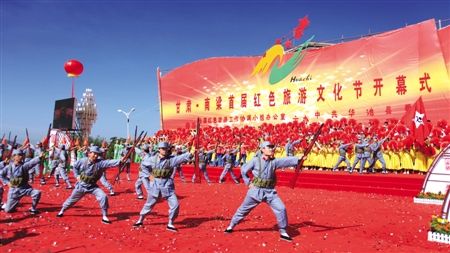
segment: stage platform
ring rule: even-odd
[[[319,189],[339,191],[348,191],[372,194],[370,193],[415,197],[420,192],[425,175],[411,174],[392,174],[394,173],[384,174],[379,173],[373,174],[369,174],[365,173],[361,174],[356,170],[351,174],[343,171],[333,172],[329,171],[307,170],[302,171],[297,179],[295,189],[307,188],[312,189]],[[293,170],[286,169],[285,172],[277,169],[277,176],[278,180],[277,187],[288,187],[290,181],[294,174]],[[223,171],[223,167],[207,167],[208,175],[213,183],[218,183],[220,175]],[[194,173],[194,169],[193,165],[183,165],[182,170],[187,182],[190,183]],[[131,164],[132,176],[137,173],[138,164]],[[235,183],[228,173],[225,179],[225,184]],[[240,168],[238,167],[232,170],[238,178],[240,175]],[[175,178],[175,182],[182,183],[178,173]],[[203,173],[200,173],[202,177],[201,183],[206,183],[203,177]],[[239,182],[243,183],[242,178]]]

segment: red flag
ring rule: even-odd
[[[427,118],[424,105],[421,97],[410,107],[410,108],[405,114],[401,120],[410,131],[410,135],[414,137],[419,143],[423,145],[425,138],[427,138],[429,134],[429,130],[427,124]]]

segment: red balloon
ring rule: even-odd
[[[79,61],[75,60],[69,60],[64,64],[64,68],[67,73],[68,73],[68,77],[77,77],[82,73],[84,69],[83,65]]]

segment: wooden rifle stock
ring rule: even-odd
[[[304,162],[304,158],[307,157],[307,156],[312,149],[313,146],[317,138],[320,134],[321,130],[324,125],[322,122],[318,130],[313,137],[313,138],[309,144],[303,155],[299,161],[294,173],[294,175],[291,180],[289,186],[290,187],[293,189],[295,186],[295,184],[301,170],[302,170],[302,166]]]
[[[128,152],[125,157],[121,159],[121,161],[126,161],[130,156],[133,153],[138,141],[139,141],[144,133],[144,131],[142,131],[137,139],[134,143],[133,145]],[[119,165],[119,169],[117,175],[114,177],[113,186],[117,180],[117,179],[120,175],[120,174],[124,167],[126,163],[126,162],[122,164],[122,162]]]

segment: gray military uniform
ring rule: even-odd
[[[36,207],[39,202],[41,195],[41,191],[32,188],[28,183],[29,175],[28,171],[40,162],[40,158],[36,157],[27,162],[15,164],[11,162],[6,166],[3,161],[0,164],[0,168],[1,172],[0,176],[3,184],[6,185],[9,183],[11,184],[8,194],[8,198],[4,208],[6,212],[13,210],[19,202],[23,196],[30,196],[32,199],[32,206],[31,210],[35,210]]]
[[[150,162],[149,166],[151,169],[152,176],[154,177],[154,180],[149,182],[148,189],[148,195],[147,200],[142,209],[139,216],[143,217],[149,213],[150,213],[153,208],[157,202],[161,197],[168,200],[169,210],[169,218],[172,222],[174,220],[178,217],[179,209],[179,203],[177,197],[175,193],[175,188],[173,180],[171,177],[173,170],[175,166],[188,161],[192,158],[190,153],[188,153],[177,156],[160,157],[158,154],[150,158]]]
[[[231,220],[231,228],[236,225],[250,213],[250,211],[262,202],[267,203],[271,208],[277,218],[279,230],[282,233],[286,233],[286,228],[288,224],[288,218],[286,209],[283,203],[276,193],[278,192],[274,189],[276,184],[276,176],[275,171],[280,168],[287,167],[292,167],[298,165],[298,157],[294,156],[284,158],[268,159],[266,160],[262,157],[258,157],[254,158],[249,162],[245,164],[241,167],[241,173],[244,181],[247,186],[253,183],[254,187],[248,190],[247,194],[243,202],[234,215]],[[251,181],[247,174],[250,171],[253,175],[253,180]]]
[[[103,215],[106,216],[109,205],[107,195],[100,189],[96,183],[100,178],[105,170],[109,168],[118,166],[121,160],[97,160],[93,162],[89,161],[89,158],[81,158],[75,163],[74,168],[74,174],[76,178],[80,177],[80,180],[76,183],[71,195],[63,204],[62,207],[63,207],[62,211],[64,211],[71,207],[87,194],[93,194],[96,198],[99,203],[102,210]]]

